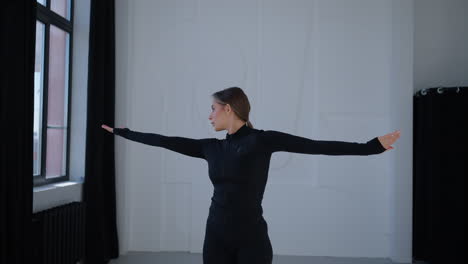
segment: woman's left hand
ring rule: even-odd
[[[387,134],[383,136],[378,137],[378,139],[384,148],[388,150],[393,148],[391,145],[397,141],[395,140],[398,140],[400,136],[400,131],[398,130],[391,133]]]

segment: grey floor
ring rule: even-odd
[[[163,264],[202,264],[202,253],[174,252],[160,252],[156,253],[150,252],[130,252],[124,255],[123,255],[116,259],[109,262],[111,264],[156,264],[154,263]],[[348,264],[390,264],[395,263],[390,260],[383,258],[349,258],[327,257],[316,257],[294,256],[285,256],[273,255],[273,264]]]

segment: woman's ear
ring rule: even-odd
[[[224,108],[224,109],[228,115],[231,111],[231,108],[229,104],[226,104]]]

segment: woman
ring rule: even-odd
[[[192,157],[204,159],[208,162],[209,176],[214,188],[206,224],[206,229],[203,247],[203,263],[207,264],[238,263],[251,263],[260,264],[272,263],[273,252],[269,237],[267,224],[263,217],[263,210],[261,204],[267,179],[270,160],[272,153],[281,151],[308,154],[339,155],[364,155],[379,154],[394,147],[390,146],[400,137],[400,132],[396,131],[380,137],[376,137],[366,143],[314,140],[278,131],[270,130],[254,129],[249,119],[250,105],[247,97],[241,88],[231,87],[212,94],[213,100],[211,113],[208,118],[216,131],[228,130],[225,139],[208,138],[196,139],[155,134],[132,131],[127,128],[111,128],[105,125],[101,126],[110,132],[128,139],[145,144],[161,147]]]

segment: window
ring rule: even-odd
[[[34,187],[50,183],[69,180],[68,166],[69,162],[69,135],[70,111],[71,57],[73,25],[73,0],[37,0],[35,67],[34,92],[33,171]]]

